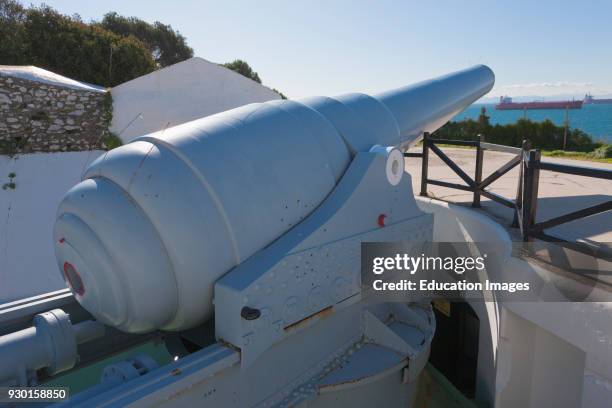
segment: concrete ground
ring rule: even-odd
[[[540,171],[539,196],[536,219],[542,221],[574,211],[604,202],[612,199],[612,181],[545,171]],[[546,230],[549,234],[558,236],[567,240],[588,242],[612,248],[612,212],[607,212],[581,219]],[[428,178],[461,184],[465,184],[462,179],[458,176],[430,150]],[[489,186],[489,190],[510,199],[516,198],[519,171],[518,166]],[[445,147],[441,149],[470,176],[474,176],[476,150]],[[473,194],[465,191],[431,185],[427,188],[430,196],[451,202],[471,205]],[[481,196],[482,210],[504,226],[510,226],[513,214],[512,210]],[[483,179],[510,160],[514,155],[500,152],[485,151],[483,165]],[[411,175],[415,194],[419,194],[421,181],[421,158],[408,158],[406,160],[406,169]],[[541,160],[580,166],[612,169],[611,164],[545,157]],[[515,229],[508,229],[514,237],[518,237]],[[421,151],[421,147],[410,150],[416,152]]]

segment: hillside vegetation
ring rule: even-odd
[[[77,80],[102,86],[111,87],[161,68],[193,57],[193,50],[188,44],[186,38],[170,26],[158,21],[150,23],[135,17],[126,17],[113,12],[106,13],[100,21],[85,22],[78,14],[70,16],[62,14],[47,5],[26,7],[16,0],[0,0],[0,65],[34,65]],[[261,84],[261,78],[245,61],[238,59],[223,65]]]
[[[521,147],[523,139],[528,139],[534,148],[542,149],[547,155],[561,157],[587,159],[596,159],[606,161],[612,157],[612,145],[592,140],[591,136],[579,129],[568,129],[565,150],[563,150],[565,130],[563,126],[558,126],[549,120],[541,122],[536,122],[526,119],[520,119],[515,123],[503,125],[498,124],[493,125],[489,122],[489,118],[486,114],[486,109],[483,107],[477,120],[470,119],[448,122],[434,133],[433,137],[449,140],[475,140],[479,134],[484,136],[487,142],[517,147]]]

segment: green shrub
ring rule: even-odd
[[[115,12],[110,12],[105,14],[103,20],[99,23],[100,27],[123,37],[133,36],[142,42],[148,49],[155,61],[157,67],[165,67],[193,57],[193,50],[188,46],[185,38],[177,31],[170,26],[157,21],[152,24],[135,17],[126,17],[119,15]]]
[[[487,142],[517,147],[521,147],[523,139],[529,139],[533,148],[552,150],[563,149],[565,127],[556,125],[548,119],[541,122],[536,122],[526,119],[520,119],[515,123],[503,125],[491,125],[486,114],[486,110],[483,109],[478,121],[470,119],[448,122],[434,133],[433,137],[444,139],[475,140],[478,134],[484,135]],[[580,129],[570,129],[568,132],[566,150],[581,152],[589,152],[598,147],[600,143],[595,143],[591,137]]]
[[[107,150],[111,150],[122,145],[123,143],[121,139],[118,136],[111,132],[108,132],[108,135],[103,139],[103,143]]]
[[[94,24],[86,24],[77,16],[66,16],[45,5],[38,7],[25,8],[12,0],[0,0],[0,65],[35,65],[72,78],[91,83],[107,86],[113,86],[153,71],[157,67],[150,52],[144,44],[133,36],[121,36]]]
[[[612,158],[612,144],[607,144],[599,147],[592,152],[590,154],[591,157],[597,159],[603,159]]]

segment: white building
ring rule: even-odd
[[[124,83],[111,89],[113,100],[113,119],[111,131],[120,137],[124,143],[145,134],[251,103],[261,102],[281,98],[276,92],[229,69],[198,57],[194,57]]]

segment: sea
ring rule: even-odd
[[[594,141],[600,141],[612,144],[612,104],[586,104],[580,109],[568,110],[569,127],[579,129],[590,135]],[[457,121],[470,118],[476,120],[480,113],[481,107],[485,106],[491,124],[504,124],[515,123],[517,120],[525,117],[530,120],[539,122],[548,119],[557,125],[563,126],[565,118],[565,110],[494,110],[494,104],[481,104],[477,103],[470,106],[463,112],[457,115],[453,120]]]

